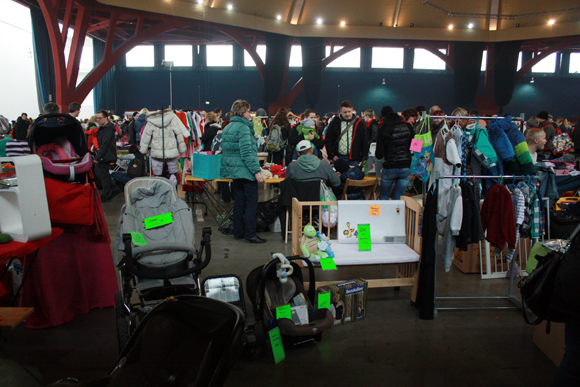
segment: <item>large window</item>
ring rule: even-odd
[[[571,53],[570,56],[570,60],[569,73],[580,73],[580,53]]]
[[[154,67],[154,46],[150,45],[140,45],[142,46],[137,46],[127,53],[126,56],[127,67]]]
[[[206,45],[207,59],[207,67],[220,67],[233,66],[233,45]]]
[[[302,53],[301,46],[299,45],[293,45],[291,48],[290,58],[289,65],[291,67],[302,67],[303,64],[302,59]]]
[[[266,45],[259,45],[256,47],[256,51],[258,55],[261,59],[264,64],[266,63]],[[250,55],[245,49],[244,51],[244,65],[247,66],[256,66],[255,62],[254,61]]]
[[[556,69],[556,67],[557,53],[553,53],[548,56],[542,60],[532,67],[532,72],[535,73],[554,73]]]
[[[360,68],[360,48],[357,48],[341,56],[330,63],[327,67],[340,68]],[[326,45],[326,58],[331,54],[331,47]],[[334,46],[334,52],[336,52],[343,48],[342,46]]]
[[[165,52],[164,56],[166,61],[173,61],[175,66],[191,67],[193,63],[193,49],[191,45],[165,45]]]
[[[445,70],[446,66],[445,62],[441,59],[435,55],[428,51],[424,49],[415,49],[414,54],[414,62],[413,67],[414,69],[433,70]],[[447,50],[443,49],[438,50],[444,54],[448,53]]]
[[[385,68],[402,69],[404,65],[404,48],[375,47],[372,47],[372,68]]]

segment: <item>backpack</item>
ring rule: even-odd
[[[215,154],[218,152],[221,152],[222,148],[222,131],[219,131],[216,135],[212,141],[211,148],[210,150]]]
[[[144,165],[144,161],[145,162],[143,157],[137,157],[136,155],[136,159],[130,160],[126,173],[128,177],[133,178],[139,177],[143,176]]]
[[[271,129],[267,141],[267,146],[269,151],[274,152],[278,152],[284,149],[286,145],[286,143],[282,136],[282,129],[278,124],[274,124]]]

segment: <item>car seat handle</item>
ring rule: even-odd
[[[287,277],[293,274],[293,268],[289,261],[283,254],[279,253],[275,253],[271,255],[273,259],[279,259],[281,263],[279,269],[277,269],[277,276],[282,284],[287,282]]]

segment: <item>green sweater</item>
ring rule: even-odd
[[[257,155],[257,145],[253,131],[253,123],[243,117],[233,116],[231,119],[231,123],[226,126],[222,134],[222,145],[221,178],[240,179],[255,180],[255,174],[261,171]]]

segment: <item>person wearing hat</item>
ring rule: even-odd
[[[321,160],[313,154],[313,150],[311,142],[307,140],[302,140],[297,144],[296,149],[299,155],[298,159],[291,162],[287,169],[285,177],[287,179],[298,181],[304,181],[323,180],[329,187],[338,187],[340,184],[340,178],[328,162]]]
[[[545,151],[546,156],[551,156],[552,146],[553,141],[554,137],[557,133],[557,131],[554,123],[550,120],[548,111],[542,111],[537,114],[537,120],[539,124],[539,128],[544,130],[546,134],[546,144],[544,148],[544,153]]]
[[[288,137],[288,144],[286,152],[286,158],[285,160],[287,167],[291,161],[297,159],[296,146],[301,140],[309,140],[314,145],[313,149],[315,155],[319,155],[321,150],[324,146],[324,142],[320,138],[315,127],[315,120],[316,114],[313,109],[306,109],[303,114],[302,122],[297,125],[291,127]]]

